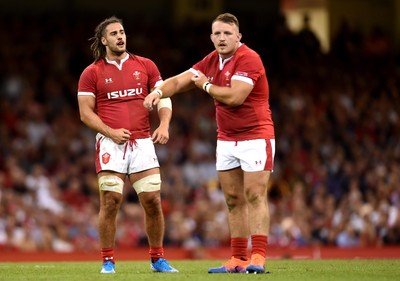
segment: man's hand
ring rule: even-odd
[[[122,128],[116,129],[112,129],[110,128],[108,135],[116,144],[123,144],[129,140],[131,135],[131,133],[129,130]]]
[[[153,143],[165,144],[167,143],[169,139],[169,135],[168,128],[167,128],[164,126],[159,126],[153,133],[151,139],[152,137]]]
[[[160,100],[160,96],[159,95],[156,91],[152,91],[145,99],[143,103],[144,107],[148,109],[149,111],[153,110],[153,106],[157,105],[158,104]]]
[[[208,78],[200,71],[197,71],[198,74],[193,76],[192,77],[191,79],[197,87],[203,90],[205,90],[202,87],[205,82],[208,82]]]

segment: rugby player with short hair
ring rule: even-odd
[[[275,146],[274,127],[269,102],[269,88],[265,69],[261,59],[257,53],[241,42],[241,35],[237,18],[233,14],[225,13],[216,17],[212,24],[211,40],[216,49],[187,71],[166,80],[145,98],[144,106],[150,110],[163,98],[197,87],[203,90],[213,98],[216,106],[217,133],[216,166],[220,183],[225,196],[226,203],[229,211],[228,219],[231,235],[231,245],[232,257],[220,267],[210,269],[208,273],[264,273],[270,220],[267,198],[267,189],[270,176],[273,169]],[[251,240],[251,255],[248,259],[248,236]]]

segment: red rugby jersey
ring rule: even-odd
[[[253,85],[253,89],[242,105],[234,107],[215,101],[218,139],[225,140],[235,141],[257,139],[270,139],[274,138],[274,125],[272,120],[272,116],[269,104],[269,87],[265,69],[261,59],[257,53],[244,44],[242,44],[231,58],[222,62],[217,51],[213,51],[202,60],[193,66],[192,69],[199,70],[206,75],[211,83],[218,86],[223,86],[230,87],[232,79],[240,80]]]
[[[89,65],[82,73],[78,85],[78,95],[91,95],[95,97],[96,101],[96,112],[103,122],[110,127],[115,129],[122,128],[130,130],[132,134],[131,138],[146,138],[150,136],[149,112],[143,105],[144,98],[149,94],[150,90],[162,82],[162,78],[158,69],[154,62],[149,59],[130,54],[122,60],[119,66],[114,61],[107,61],[102,59]]]

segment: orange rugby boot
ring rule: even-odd
[[[231,259],[224,263],[221,267],[215,268],[210,268],[207,273],[246,273],[246,268],[249,264],[249,260],[243,260],[232,257],[231,258]]]
[[[256,274],[265,273],[265,257],[259,254],[253,254],[251,257],[250,263],[246,268],[247,273],[251,273]]]

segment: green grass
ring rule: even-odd
[[[400,280],[400,260],[272,260],[267,262],[267,268],[268,274],[257,275],[251,274],[208,274],[206,270],[210,267],[219,266],[221,261],[208,261],[204,260],[180,261],[171,261],[172,265],[180,270],[180,273],[161,274],[151,272],[148,261],[121,261],[117,263],[116,268],[117,273],[112,275],[100,274],[100,262],[46,262],[0,263],[0,280],[36,280],[67,281],[114,280],[173,281],[188,280],[192,281],[223,280],[257,280],[290,281],[304,280],[308,281],[319,280],[371,281]]]

